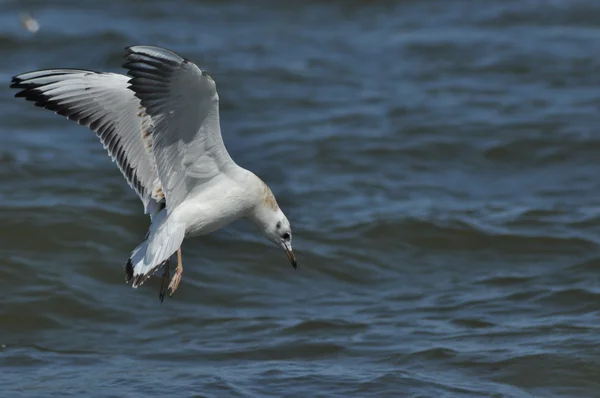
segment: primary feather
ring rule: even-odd
[[[196,193],[208,186],[210,181],[235,165],[225,148],[221,135],[219,119],[219,99],[213,79],[191,62],[168,50],[150,46],[131,46],[127,50],[125,67],[131,77],[131,87],[154,122],[153,135],[153,148],[158,174],[167,199],[167,211],[170,211],[183,202],[193,189]]]
[[[129,88],[130,78],[124,75],[73,69],[49,69],[21,74],[13,77],[11,87],[21,89],[15,97],[22,97],[40,107],[53,111],[89,128],[96,133],[110,156],[117,165],[130,186],[138,195],[143,203],[145,212],[154,215],[161,207],[163,196],[152,151],[152,135],[153,121],[142,106],[140,101]]]

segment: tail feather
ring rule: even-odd
[[[127,284],[133,280],[134,288],[142,284],[156,271],[167,263],[167,261],[165,261],[146,274],[145,277],[143,275],[139,275],[134,278],[134,269],[131,258],[127,262],[125,268],[125,280]]]
[[[129,258],[126,264],[125,269],[125,279],[126,283],[129,283],[133,278],[133,266],[131,260],[131,258]]]
[[[132,281],[132,287],[136,288],[141,285],[169,259],[178,249],[183,241],[185,232],[185,225],[171,220],[172,217],[167,217],[166,211],[161,211],[154,219],[146,239],[132,251],[125,268],[126,282]]]
[[[127,284],[132,281],[132,287],[136,288],[141,285],[152,275],[165,264],[169,260],[166,260],[155,266],[150,268],[150,270],[143,273],[136,273],[134,268],[133,261],[135,261],[139,265],[139,261],[134,260],[135,257],[135,249],[131,256],[128,260],[125,267],[125,280]]]

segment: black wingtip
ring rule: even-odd
[[[128,259],[128,261],[125,267],[125,279],[126,283],[130,282],[133,278],[133,267],[131,261],[131,259]]]
[[[15,76],[11,78],[11,82],[10,83],[9,88],[20,88],[19,85],[23,81]]]
[[[27,84],[23,82],[25,81],[18,76],[20,75],[16,75],[11,78],[11,82],[10,83],[9,88],[14,89],[19,89],[23,90],[18,92],[13,96],[19,98],[19,97],[23,97],[27,96],[23,93],[27,90]]]
[[[175,52],[166,48],[157,46],[147,45],[133,45],[125,48],[125,58],[129,60],[134,60],[140,62],[152,63],[152,61],[157,62],[160,64],[166,64],[172,67],[176,67],[185,60],[182,56]]]

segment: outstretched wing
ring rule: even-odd
[[[222,139],[219,120],[219,100],[214,80],[206,73],[202,71],[193,63],[166,49],[150,46],[133,46],[127,48],[125,67],[131,77],[131,88],[155,123],[152,133],[153,145],[153,152],[158,173],[165,194],[169,213],[182,202],[190,192],[201,190],[228,169],[235,165],[227,152]]]
[[[124,75],[71,69],[49,69],[20,74],[12,78],[11,88],[22,89],[15,95],[36,103],[35,105],[55,112],[88,127],[97,134],[113,161],[115,161],[132,189],[138,194],[144,205],[144,210],[152,216],[160,208],[163,195],[152,152],[152,140],[151,131],[153,123],[151,118],[144,109],[139,100],[129,88],[129,77]]]

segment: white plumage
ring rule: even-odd
[[[150,46],[127,47],[125,66],[130,76],[73,69],[42,70],[18,75],[13,78],[11,87],[21,89],[17,95],[88,127],[96,133],[132,188],[139,196],[152,222],[145,240],[132,252],[126,268],[126,278],[135,287],[140,285],[169,259],[180,248],[184,238],[210,233],[239,218],[246,217],[255,223],[267,238],[285,250],[293,266],[297,267],[291,244],[291,227],[267,185],[251,172],[236,165],[227,152],[222,139],[219,121],[219,99],[214,80],[193,63],[166,49]],[[172,295],[177,288],[182,270],[180,252],[176,275],[170,285]]]

